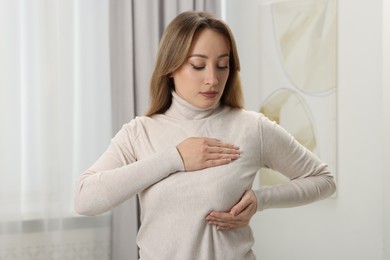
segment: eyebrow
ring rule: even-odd
[[[198,57],[207,59],[208,57],[207,55],[199,54],[192,54],[188,56],[190,57],[188,58],[193,57]],[[218,58],[229,57],[229,54],[227,53],[223,54],[222,54],[217,57]]]

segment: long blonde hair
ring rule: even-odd
[[[224,35],[229,43],[230,51],[229,67],[230,69],[224,92],[221,98],[221,103],[235,108],[243,108],[243,97],[240,78],[239,77],[240,64],[234,37],[230,29],[226,23],[205,12],[183,12],[174,18],[164,32],[157,55],[157,58],[151,78],[150,85],[150,106],[146,116],[163,113],[169,108],[172,102],[172,97],[171,92],[174,88],[173,80],[170,75],[184,63],[188,55],[194,34],[201,29],[206,28],[212,29]]]

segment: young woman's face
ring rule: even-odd
[[[196,33],[193,39],[187,59],[184,62],[177,70],[172,73],[176,93],[185,100],[196,107],[205,109],[214,106],[220,99],[223,93],[229,74],[229,46],[225,37],[221,34],[211,29],[205,28]]]

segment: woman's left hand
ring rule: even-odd
[[[247,190],[244,194],[239,202],[228,212],[212,212],[207,215],[206,219],[210,225],[211,224],[216,225],[218,230],[226,230],[238,228],[248,225],[251,218],[256,213],[257,207],[257,202],[255,194],[252,190]]]

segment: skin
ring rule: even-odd
[[[257,210],[257,201],[254,192],[251,190],[247,190],[244,194],[240,201],[228,212],[212,212],[208,215],[207,215],[206,219],[208,223],[216,226],[218,230],[226,230],[238,228],[243,227],[249,224],[250,220]]]
[[[178,95],[191,104],[200,108],[207,109],[216,105],[219,101],[223,93],[229,74],[229,46],[223,35],[211,29],[204,29],[194,35],[193,41],[189,53],[187,60],[175,71],[172,74],[175,85],[175,90]]]
[[[211,29],[206,28],[199,31],[194,36],[187,59],[172,75],[175,85],[175,90],[178,95],[192,105],[202,109],[214,108],[219,102],[224,90],[229,74],[229,44],[223,35]],[[193,171],[230,163],[231,161],[239,158],[240,154],[239,148],[233,144],[224,143],[220,140],[200,137],[189,137],[177,146],[177,148],[183,160],[186,171]],[[206,220],[210,225],[215,225],[218,230],[228,230],[246,226],[256,211],[257,201],[253,191],[247,190],[243,195],[240,201],[228,212],[211,212],[206,216]]]

